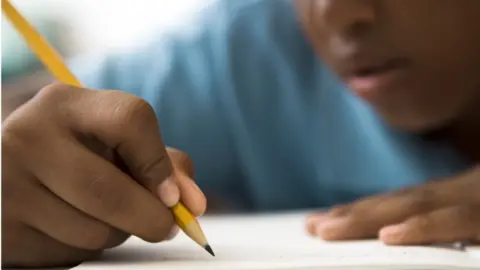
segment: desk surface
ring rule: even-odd
[[[281,215],[229,216],[215,216],[205,217],[200,220],[211,245],[218,256],[212,257],[186,237],[182,235],[171,241],[159,244],[149,244],[133,237],[122,246],[107,252],[101,261],[84,263],[74,269],[117,269],[167,269],[174,270],[193,269],[202,270],[223,269],[227,270],[244,269],[401,269],[443,269],[447,270],[460,269],[480,269],[480,259],[476,259],[468,253],[446,248],[432,247],[391,247],[374,240],[366,241],[336,242],[329,243],[305,236],[304,229],[305,212]]]

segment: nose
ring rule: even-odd
[[[321,21],[327,31],[349,36],[361,34],[367,30],[375,23],[376,17],[376,9],[374,0],[312,0],[314,7],[313,7],[316,11],[317,20]]]

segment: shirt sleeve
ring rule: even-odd
[[[213,6],[181,26],[166,31],[160,30],[153,39],[146,45],[127,52],[109,54],[98,58],[92,57],[72,60],[71,66],[74,72],[86,87],[94,89],[113,89],[128,92],[144,99],[151,104],[157,115],[160,124],[162,136],[166,145],[186,152],[192,159],[195,165],[195,179],[207,196],[227,198],[227,201],[239,203],[244,201],[241,197],[245,195],[241,186],[236,152],[232,140],[232,133],[225,115],[225,104],[219,80],[222,76],[219,64],[226,61],[216,48],[225,47],[228,39],[221,28],[223,15],[221,6]]]

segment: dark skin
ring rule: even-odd
[[[180,199],[196,215],[202,215],[207,205],[204,195],[193,182],[193,166],[185,153],[164,146],[154,111],[145,101],[126,93],[108,90],[96,91],[55,84],[42,89],[34,98],[12,113],[2,124],[2,266],[29,267],[71,266],[99,255],[103,250],[120,245],[132,234],[152,243],[162,241],[175,234],[173,218],[168,208]],[[437,139],[449,141],[474,164],[480,161],[479,133],[480,106],[480,29],[480,0],[296,0],[302,24],[313,46],[320,56],[339,76],[350,84],[353,91],[372,105],[386,122],[399,129],[420,134],[434,134]],[[480,168],[472,166],[471,170],[443,179],[433,179],[428,184],[360,200],[308,217],[307,228],[311,234],[329,240],[357,239],[378,237],[388,244],[425,244],[454,241],[480,241]],[[393,76],[372,88],[371,79],[352,80],[352,76],[365,75],[365,66],[395,58]]]
[[[430,0],[422,1],[406,0],[296,0],[304,27],[312,44],[322,59],[343,79],[348,76],[343,72],[345,66],[354,65],[355,55],[364,55],[367,60],[396,58],[407,59],[406,74],[401,79],[387,86],[389,92],[377,98],[370,103],[379,114],[390,124],[403,130],[424,132],[441,128],[457,123],[466,126],[479,127],[478,118],[480,114],[477,107],[479,100],[480,78],[477,73],[480,68],[480,31],[477,26],[480,22],[478,14],[480,2],[473,0]]]
[[[363,74],[361,68],[391,59],[400,59],[402,64],[394,78],[378,86],[366,94],[364,85],[350,84],[351,89],[370,104],[387,123],[401,130],[417,133],[427,139],[446,140],[474,164],[480,162],[480,79],[478,72],[480,68],[480,13],[480,0],[297,0],[296,3],[305,32],[320,57],[340,78],[349,83],[351,78]],[[445,179],[434,179],[428,184],[364,199],[345,205],[337,206],[329,211],[312,215],[307,221],[307,230],[313,235],[329,240],[341,240],[377,237],[389,244],[425,244],[454,241],[480,241],[480,171],[478,167]]]
[[[100,255],[103,250],[122,244],[131,234],[150,242],[161,242],[177,234],[172,213],[169,208],[181,199],[194,215],[202,215],[206,208],[206,201],[203,194],[193,181],[193,164],[184,153],[164,146],[155,113],[148,103],[132,95],[110,90],[95,91],[58,84],[53,84],[43,89],[32,99],[12,113],[2,124],[2,267],[38,267],[71,266]]]

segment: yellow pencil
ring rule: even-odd
[[[39,58],[51,73],[55,76],[57,80],[63,83],[79,87],[83,86],[68,68],[60,56],[48,43],[34,28],[15,8],[8,0],[2,0],[2,10],[12,24],[23,37],[32,51],[34,51]],[[210,246],[207,241],[201,228],[196,219],[183,204],[180,202],[171,208],[175,217],[176,223],[182,230],[188,236],[194,241],[201,246],[213,256],[215,256]]]

